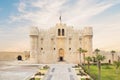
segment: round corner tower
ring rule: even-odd
[[[35,63],[39,62],[38,61],[38,57],[37,59],[38,53],[38,43],[39,31],[37,27],[31,27],[30,30],[30,35],[29,33],[30,39],[31,48],[30,53],[30,60],[34,62]]]
[[[87,50],[87,54],[85,55],[90,56],[92,55],[92,43],[93,31],[92,27],[85,27],[83,31],[83,39],[84,41],[83,42],[84,46],[83,44],[83,49]]]

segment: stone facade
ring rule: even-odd
[[[92,38],[93,34],[92,27],[86,27],[82,30],[76,30],[71,26],[66,26],[68,25],[61,23],[56,24],[54,27],[49,28],[51,29],[46,30],[40,29],[40,30],[36,27],[31,27],[30,32],[31,49],[30,52],[30,60],[34,62],[35,63],[57,63],[59,61],[64,61],[68,63],[78,63],[80,62],[78,48],[80,48],[84,49],[88,51],[86,54],[86,56],[90,56],[92,53]]]

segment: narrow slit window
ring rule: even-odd
[[[62,30],[58,29],[58,36],[60,36],[61,31]]]
[[[63,37],[65,32],[63,28],[62,30],[62,35]]]
[[[71,50],[71,48],[68,49]]]
[[[43,48],[40,49],[43,50]]]

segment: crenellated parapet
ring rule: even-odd
[[[83,36],[91,36],[92,38],[93,34],[93,30],[92,27],[85,27],[83,31]]]
[[[86,27],[83,29],[83,33],[81,34],[83,34],[82,45],[83,49],[87,50],[87,56],[91,56],[92,54],[92,43],[93,31],[92,27]]]
[[[36,27],[31,27],[30,30],[30,36],[39,36],[39,29]]]

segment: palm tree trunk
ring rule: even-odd
[[[81,53],[79,53],[80,59],[80,66],[81,64]]]
[[[83,54],[84,66],[85,64],[85,53],[83,53]]]
[[[114,54],[112,52],[112,64],[114,61]]]
[[[88,60],[88,73],[90,73],[90,62]]]
[[[101,63],[102,62],[98,61],[98,80],[101,80]]]

